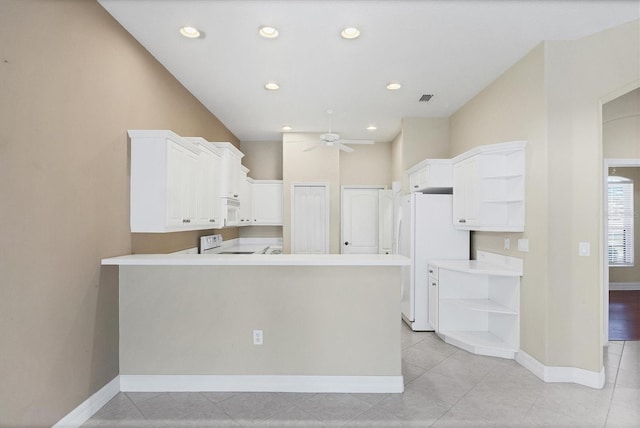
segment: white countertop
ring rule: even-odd
[[[405,266],[410,265],[410,259],[401,255],[356,254],[352,255],[332,254],[309,255],[305,254],[281,254],[277,255],[249,254],[236,255],[232,254],[138,254],[102,259],[102,265],[108,265],[149,266],[153,265],[182,266],[307,266]]]
[[[501,276],[523,276],[523,269],[522,260],[518,258],[510,257],[492,253],[478,251],[478,260],[430,260],[428,264],[439,268],[475,274],[479,274]]]

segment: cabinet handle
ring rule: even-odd
[[[254,222],[257,222],[257,219],[254,219]]]
[[[431,285],[435,287],[437,285],[434,281]]]
[[[434,273],[434,272],[431,268],[429,271],[430,274]]]
[[[347,246],[348,244],[349,246],[349,242],[347,241],[343,244]]]
[[[235,198],[238,198],[238,194],[233,194],[234,199]]]
[[[182,222],[185,223],[190,223],[190,219],[183,219]]]
[[[414,188],[418,188],[419,186],[418,185],[414,185]]]
[[[209,222],[215,223],[217,221],[214,219],[209,219]]]
[[[466,219],[459,219],[459,223],[466,223]]]

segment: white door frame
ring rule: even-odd
[[[340,253],[342,254],[343,250],[344,234],[344,223],[343,219],[344,209],[344,193],[345,189],[367,189],[386,190],[388,186],[382,185],[341,185],[340,204],[341,204],[340,209]]]
[[[326,233],[325,234],[325,247],[326,253],[330,253],[330,183],[326,182],[292,182],[291,187],[291,203],[290,209],[291,215],[290,226],[290,238],[291,246],[290,250],[292,254],[295,254],[295,241],[294,236],[295,230],[294,226],[295,204],[295,187],[323,187],[325,190],[326,221],[325,226]]]
[[[608,172],[610,167],[640,167],[640,159],[628,158],[630,159],[604,158],[603,177],[603,236],[602,240],[603,244],[603,298],[603,344],[607,346],[609,339],[609,275],[608,252]]]

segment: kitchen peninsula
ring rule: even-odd
[[[401,267],[409,265],[409,258],[392,255],[268,255],[258,254],[236,255],[156,254],[115,257],[102,260],[105,269],[119,267],[120,379],[122,391],[275,391],[308,392],[402,392],[400,296]]]

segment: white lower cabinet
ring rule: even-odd
[[[477,261],[440,261],[430,262],[430,292],[437,295],[437,309],[430,311],[436,319],[430,321],[438,333],[445,341],[475,354],[514,359],[519,349],[520,315],[520,278],[522,274],[522,263],[520,259],[479,251]]]
[[[439,289],[438,269],[437,267],[429,266],[428,269],[429,274],[428,279],[428,319],[429,323],[435,331],[439,331],[439,316],[438,312],[439,302]]]

